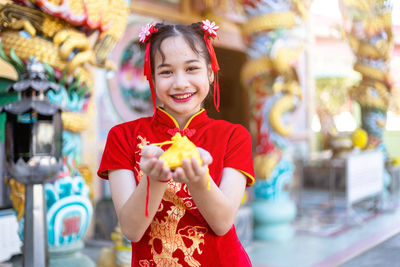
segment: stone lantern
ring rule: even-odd
[[[24,244],[23,251],[23,266],[48,266],[48,247],[46,220],[46,205],[43,184],[57,175],[62,165],[62,130],[61,109],[56,105],[48,101],[47,91],[51,89],[58,90],[58,85],[48,81],[44,65],[33,59],[27,66],[27,71],[20,80],[9,87],[8,92],[18,92],[19,100],[2,107],[7,116],[5,133],[6,151],[6,162],[8,174],[19,182],[25,184]]]

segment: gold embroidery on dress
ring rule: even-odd
[[[149,144],[150,142],[145,139],[147,138],[140,136],[142,135],[138,135],[137,140],[138,138],[137,151],[136,149],[135,154],[139,154],[141,157],[141,148],[144,146]],[[136,166],[134,168],[137,174],[137,180],[140,181],[144,174],[140,168]],[[139,164],[139,162],[135,162],[137,163],[138,166]]]
[[[140,181],[144,174],[142,170],[136,166],[134,168],[135,172],[136,171],[137,175],[137,179],[140,183]]]
[[[137,136],[139,143],[138,141],[137,147],[137,151],[134,153],[140,153],[141,156],[141,149],[144,148],[142,147],[147,145],[150,144],[149,140],[148,142],[146,138],[141,136],[142,135],[138,135],[138,138]]]
[[[155,266],[155,264],[153,260],[147,261],[149,260],[139,260],[139,266],[142,267],[150,267]]]
[[[167,212],[168,215],[164,217],[164,220],[154,219],[150,226],[151,227],[149,244],[151,247],[151,252],[153,256],[153,260],[151,261],[144,260],[140,262],[140,266],[150,266],[150,263],[154,263],[158,266],[183,266],[178,263],[179,258],[174,258],[172,254],[177,250],[181,250],[184,255],[184,261],[190,266],[199,267],[200,263],[192,256],[196,250],[199,255],[203,252],[200,248],[200,244],[204,244],[204,235],[209,230],[205,227],[199,226],[185,226],[184,228],[178,229],[178,225],[183,216],[184,216],[187,209],[197,209],[196,205],[193,205],[191,197],[184,198],[180,198],[176,193],[181,190],[187,191],[186,185],[182,186],[182,184],[173,182],[169,182],[168,187],[163,197],[164,201],[172,202],[173,204]],[[156,251],[154,243],[157,238],[161,243],[161,251],[160,253]],[[191,244],[188,248],[184,242],[184,238],[191,240]]]

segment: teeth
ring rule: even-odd
[[[189,93],[191,94],[186,94],[178,96],[174,96],[174,98],[179,99],[184,99],[189,97],[193,94]]]

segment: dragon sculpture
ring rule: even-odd
[[[392,17],[392,4],[390,0],[368,0],[364,1],[346,0],[341,0],[340,3],[344,21],[344,29],[345,35],[353,52],[356,56],[356,61],[353,67],[355,71],[359,72],[362,77],[360,83],[350,89],[350,94],[355,101],[361,106],[361,129],[366,132],[366,144],[362,149],[369,150],[378,150],[383,152],[385,163],[389,163],[384,170],[384,176],[385,196],[387,196],[389,186],[392,182],[392,177],[388,170],[391,163],[383,138],[385,130],[387,115],[387,111],[392,100],[394,100],[392,93],[392,81],[390,75],[390,57],[393,46]],[[357,136],[354,132],[353,139]]]
[[[392,18],[392,6],[390,1],[378,0],[357,1],[349,0],[341,0],[341,9],[344,19],[344,31],[349,44],[356,56],[356,62],[354,65],[354,70],[360,73],[362,77],[360,84],[351,88],[350,95],[360,104],[362,113],[362,127],[368,134],[368,143],[366,149],[373,149],[380,147],[385,150],[383,142],[383,134],[386,123],[386,115],[391,99],[391,90],[392,84],[389,73],[390,67],[390,56],[393,45]]]
[[[243,26],[242,30],[248,45],[248,60],[242,70],[242,82],[249,92],[252,119],[250,126],[252,133],[256,140],[254,161],[256,180],[254,187],[255,201],[252,205],[255,223],[254,236],[258,239],[271,241],[276,240],[286,240],[293,236],[294,232],[290,225],[290,221],[294,219],[296,212],[295,205],[289,198],[289,190],[294,171],[294,164],[290,154],[286,151],[289,143],[288,138],[293,131],[287,120],[287,115],[295,110],[302,98],[302,93],[296,69],[298,58],[304,49],[305,37],[305,31],[303,22],[307,15],[311,0],[285,0],[279,1],[257,0],[247,0],[243,2],[248,21]]]
[[[279,168],[283,168],[289,171],[293,169],[289,159],[284,156],[288,141],[287,138],[293,133],[290,125],[284,123],[287,113],[292,112],[301,101],[302,95],[296,70],[297,61],[304,48],[304,30],[301,26],[311,1],[293,1],[289,0],[279,1],[248,0],[244,2],[245,11],[248,17],[248,22],[242,27],[248,46],[248,61],[242,69],[242,79],[244,86],[250,90],[250,98],[252,110],[252,119],[251,130],[256,139],[255,169],[257,178],[275,184],[274,180],[278,178]],[[270,193],[261,198],[278,198],[283,188],[261,191]]]
[[[38,61],[48,64],[59,70],[67,70],[68,74],[80,75],[84,81],[90,81],[90,75],[85,63],[89,63],[102,68],[113,68],[113,64],[107,60],[107,56],[123,33],[125,28],[128,12],[125,1],[121,0],[109,1],[17,1],[0,6],[0,34],[5,52],[10,53],[12,47],[21,59],[27,59],[31,56],[36,57]],[[90,39],[93,34],[96,39],[93,46]]]

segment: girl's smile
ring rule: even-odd
[[[191,98],[195,93],[186,93],[184,94],[179,94],[171,95],[173,99],[177,102],[185,102],[190,100]]]

